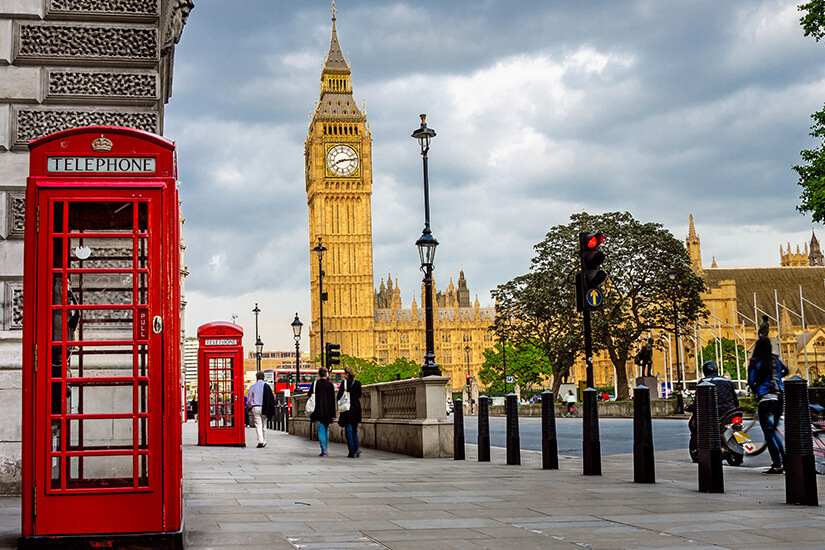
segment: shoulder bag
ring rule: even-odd
[[[345,391],[344,392],[337,402],[339,414],[350,410],[350,406],[351,404],[350,399],[350,395],[348,385],[348,378],[343,381]]]
[[[311,394],[307,400],[305,407],[306,415],[310,415],[314,412],[315,408],[315,394],[314,390],[315,382],[314,380],[311,389]]]

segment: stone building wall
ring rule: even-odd
[[[32,140],[67,128],[99,124],[127,126],[162,135],[164,106],[171,96],[174,47],[179,40],[189,13],[194,5],[192,0],[0,0],[0,419],[0,494],[20,492],[21,428],[23,243],[26,178],[28,174],[28,143]]]

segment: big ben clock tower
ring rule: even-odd
[[[372,182],[371,141],[365,115],[353,99],[350,67],[342,53],[337,34],[334,2],[332,12],[332,32],[329,52],[321,74],[321,91],[305,143],[306,185],[309,219],[310,250],[320,242],[326,249],[323,259],[323,288],[327,299],[323,305],[324,341],[341,344],[341,352],[347,355],[369,358],[373,356],[374,306],[371,217],[371,192]],[[313,358],[321,354],[319,267],[317,257],[312,253],[311,268],[312,330],[311,335],[311,353]]]

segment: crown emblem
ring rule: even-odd
[[[113,146],[113,142],[102,135],[100,137],[92,142],[92,150],[96,152],[107,152],[111,151]]]

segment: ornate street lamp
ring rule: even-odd
[[[466,372],[466,382],[468,390],[468,394],[469,394],[471,379],[471,375],[469,363],[469,357],[471,349],[469,345],[465,345],[464,352],[465,350]]]
[[[677,290],[676,286],[679,273],[676,269],[671,269],[668,273],[668,277],[671,282],[671,287],[673,291],[674,331],[675,334],[677,382],[674,389],[676,390],[677,415],[684,413],[684,405],[682,391],[683,381],[681,365],[682,365],[681,356],[681,350],[679,326],[679,315],[677,303]]]
[[[416,242],[419,252],[421,269],[424,274],[425,300],[426,350],[422,367],[420,373],[421,377],[441,375],[440,369],[434,360],[434,329],[432,291],[432,272],[436,248],[439,243],[432,234],[430,227],[428,175],[428,152],[431,139],[436,135],[435,131],[427,127],[426,120],[426,114],[421,114],[421,125],[412,133],[412,137],[417,139],[421,148],[423,163],[425,225],[421,236]]]
[[[324,253],[328,250],[322,244],[320,235],[318,238],[318,244],[311,250],[316,253],[318,260],[319,282],[319,315],[320,337],[320,353],[323,354],[325,349],[323,315],[323,304],[327,297],[326,293],[323,292],[323,278],[325,274],[322,262]]]
[[[260,371],[261,369],[261,353],[263,348],[263,344],[260,339],[259,331],[258,318],[260,311],[261,311],[258,306],[258,303],[255,303],[255,307],[252,311],[255,315],[256,331],[255,329],[256,343],[256,356],[257,370]]]
[[[256,350],[257,370],[260,371],[261,369],[261,364],[262,352],[264,344],[258,336],[255,346]]]
[[[297,312],[296,312],[294,321],[291,324],[295,341],[296,355],[296,361],[295,365],[296,371],[296,380],[294,390],[294,394],[301,393],[300,380],[300,344],[301,332],[303,323],[299,319]]]

